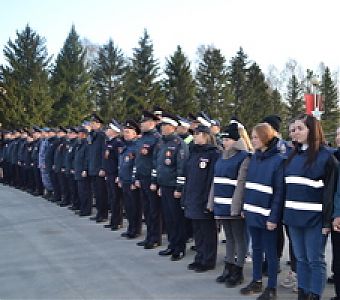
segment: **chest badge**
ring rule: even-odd
[[[207,166],[207,162],[206,161],[202,161],[199,163],[199,167],[202,169],[205,169]]]

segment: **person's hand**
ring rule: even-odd
[[[161,188],[159,188],[157,192],[157,194],[160,198],[162,193],[161,192]]]
[[[331,232],[331,228],[322,228],[322,234],[325,235],[329,234]]]
[[[174,198],[179,199],[177,198],[181,198],[182,193],[177,191],[174,191]]]
[[[135,184],[136,188],[141,188],[141,184],[139,180],[135,180],[134,186]]]
[[[243,218],[244,220],[245,217],[244,212],[241,212],[240,214],[242,219]]]
[[[83,177],[87,177],[87,171],[82,171],[81,176]]]
[[[157,189],[157,185],[155,184],[151,184],[150,187],[151,192],[152,191],[156,191]]]
[[[335,218],[333,221],[333,225],[332,223],[333,227],[333,230],[337,232],[340,232],[340,217]]]
[[[131,184],[130,187],[131,190],[136,190],[136,186],[133,184]]]
[[[266,225],[267,229],[267,230],[272,231],[276,229],[277,228],[277,224],[267,221]]]
[[[106,173],[105,171],[101,169],[102,170],[100,170],[98,175],[100,176],[98,177],[105,177]]]

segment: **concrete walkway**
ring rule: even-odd
[[[239,295],[239,288],[229,289],[214,282],[222,270],[224,246],[219,244],[218,269],[209,272],[198,274],[185,268],[192,261],[194,254],[190,249],[182,261],[173,262],[156,254],[160,249],[146,250],[136,246],[137,240],[127,240],[119,236],[122,231],[114,232],[104,229],[102,224],[97,224],[87,218],[80,218],[68,209],[61,208],[40,197],[34,197],[21,191],[0,185],[0,299],[156,299],[253,299],[257,297],[245,297]],[[297,295],[284,288],[278,288],[278,299],[297,299]],[[323,299],[329,299],[333,294],[333,287],[328,285]],[[246,284],[250,280],[251,264],[246,264]],[[287,260],[285,256],[282,266],[286,272],[287,266],[283,263]],[[330,250],[328,245],[327,253],[330,260]],[[279,280],[284,276],[281,272]]]

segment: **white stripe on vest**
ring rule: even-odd
[[[263,185],[258,183],[246,182],[245,187],[248,189],[257,190],[257,191],[269,194],[273,194],[273,188],[270,186]]]
[[[232,198],[218,197],[214,197],[214,203],[219,204],[226,204],[231,205],[232,201]]]
[[[235,186],[237,185],[237,180],[233,180],[229,178],[221,177],[214,177],[214,183],[219,184],[227,184]]]
[[[305,202],[291,201],[285,201],[285,207],[297,210],[312,211],[316,211],[321,212],[322,210],[322,204],[316,203]]]
[[[305,177],[295,176],[289,176],[285,177],[285,182],[289,184],[295,184],[306,185],[315,188],[320,188],[324,187],[324,184],[322,180],[313,180]]]
[[[261,207],[249,204],[244,204],[244,210],[251,212],[257,213],[265,216],[269,216],[271,211],[270,209],[266,209]]]

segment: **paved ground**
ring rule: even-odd
[[[159,249],[145,250],[136,246],[136,240],[127,240],[120,237],[120,232],[112,232],[86,218],[80,218],[67,209],[58,207],[40,197],[35,197],[14,189],[0,185],[0,299],[163,299],[256,299],[252,297],[240,297],[239,288],[229,289],[214,282],[222,269],[223,259],[223,244],[219,245],[218,266],[216,270],[200,274],[187,270],[186,265],[191,262],[194,254],[191,250],[183,260],[173,263],[168,259],[157,255]],[[280,287],[278,299],[297,299],[296,295]],[[328,285],[324,299],[329,299],[333,292],[332,287]],[[247,264],[245,271],[248,283],[250,278],[251,264]],[[287,268],[283,262],[283,269]]]

